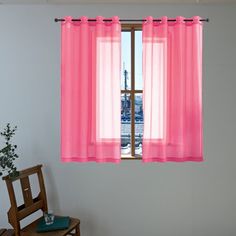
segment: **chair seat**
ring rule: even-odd
[[[64,236],[66,235],[76,228],[76,226],[80,224],[80,220],[75,218],[69,218],[71,219],[69,228],[64,230],[58,230],[49,232],[37,233],[36,231],[37,225],[39,221],[42,217],[38,219],[25,227],[21,230],[21,236],[54,236],[52,235],[60,236]]]

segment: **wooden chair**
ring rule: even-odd
[[[65,230],[61,230],[44,233],[36,233],[36,227],[38,222],[42,217],[33,222],[25,227],[21,229],[20,221],[30,215],[39,210],[46,211],[48,210],[46,193],[42,171],[42,165],[37,165],[37,166],[20,171],[19,177],[14,178],[10,178],[9,175],[2,178],[6,183],[10,200],[11,206],[8,212],[8,219],[14,230],[16,236],[54,236],[52,235],[62,236],[71,235],[80,236],[80,219],[71,218],[71,222],[69,228]],[[38,196],[33,199],[30,185],[29,176],[37,174],[39,185],[40,191]],[[24,204],[17,206],[16,198],[13,185],[13,181],[20,181],[22,192],[23,194]]]

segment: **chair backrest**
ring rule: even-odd
[[[8,212],[8,218],[9,222],[15,230],[15,235],[20,235],[20,221],[35,212],[41,209],[43,211],[47,211],[47,200],[46,193],[43,176],[42,171],[42,165],[39,165],[20,171],[19,176],[12,178],[9,175],[2,178],[5,180],[7,187],[10,200],[11,206]],[[33,175],[36,174],[38,178],[40,191],[37,197],[33,198],[31,189],[29,176]],[[20,181],[24,202],[22,205],[18,206],[17,205],[16,197],[13,184],[16,181]]]

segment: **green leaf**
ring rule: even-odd
[[[14,135],[15,135],[15,131],[17,130],[17,126],[11,127],[10,123],[7,123],[6,127],[4,129],[0,134],[5,140],[5,148],[4,146],[1,150],[0,148],[0,176],[2,175],[4,171],[7,171],[9,174],[14,175],[16,172],[17,174],[17,169],[14,165],[14,162],[15,158],[18,158],[18,156],[15,152],[17,147],[17,145],[15,145],[11,144],[11,140]]]

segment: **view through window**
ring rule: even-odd
[[[141,158],[142,154],[143,121],[143,109],[142,94],[143,90],[142,73],[142,32],[139,26],[135,26],[131,25],[129,26],[123,27],[122,34],[122,40],[121,44],[122,50],[122,62],[121,85],[121,150],[122,158],[132,158],[134,159]]]

